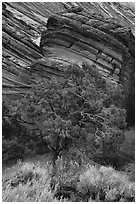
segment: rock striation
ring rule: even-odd
[[[69,7],[64,11],[51,16],[47,22],[47,29],[42,34],[40,45],[42,52],[45,57],[41,60],[38,60],[36,64],[33,64],[32,69],[32,73],[36,73],[41,75],[49,77],[50,73],[46,73],[51,67],[51,74],[57,75],[61,73],[58,71],[63,71],[63,67],[73,63],[82,64],[84,61],[90,64],[95,64],[99,69],[103,76],[106,77],[113,75],[114,80],[119,82],[119,80],[124,78],[124,71],[122,71],[123,60],[131,58],[134,54],[134,43],[135,39],[131,29],[120,24],[118,19],[105,16],[92,12],[88,12],[83,9],[82,4],[80,7],[75,4],[75,6]],[[57,69],[57,65],[58,67],[60,70]],[[41,73],[39,71],[41,68]]]
[[[42,77],[50,79],[51,76],[61,76],[65,67],[74,64],[78,64],[80,67],[83,62],[90,64],[95,64],[105,78],[111,76],[114,81],[124,85],[126,96],[126,107],[130,107],[134,113],[134,104],[130,105],[128,101],[134,101],[134,89],[135,57],[134,19],[135,15],[134,3],[108,2],[46,2],[42,3],[30,2],[19,2],[15,3],[3,3],[2,14],[2,31],[3,79],[3,97],[12,96],[12,98],[17,98],[28,91],[32,83]]]
[[[34,38],[35,40],[35,36],[39,36],[39,35],[41,31],[40,28],[38,31],[38,24],[40,27],[40,22],[36,19],[34,25],[32,17],[30,18],[28,15],[24,14],[14,7],[12,7],[12,3],[3,3],[2,6],[2,77],[3,83],[2,81],[3,89],[3,96],[12,96],[12,98],[17,98],[23,94],[30,88],[31,84],[29,69],[28,67],[31,65],[32,61],[33,61],[38,58],[41,58],[42,56],[39,46],[34,43],[33,40]]]
[[[130,40],[130,33],[132,36],[131,30],[120,25],[116,20],[104,18],[100,18],[100,16],[95,15],[89,15],[84,12],[80,10],[73,10],[68,9],[70,10],[57,15],[53,15],[48,19],[47,24],[47,30],[42,33],[41,41],[40,46],[46,59],[46,61],[54,58],[67,62],[72,63],[78,63],[80,64],[85,61],[90,64],[95,64],[99,69],[102,74],[107,77],[111,74],[115,74],[117,79],[115,80],[119,80],[119,74],[120,76],[123,60],[123,55],[128,57],[129,55],[128,43]]]

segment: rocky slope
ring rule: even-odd
[[[126,106],[133,110],[128,112],[134,112],[134,75],[135,47],[134,28],[135,24],[134,20],[135,16],[135,9],[134,3],[98,2],[68,2],[70,3],[62,2],[18,2],[14,3],[3,3],[2,14],[2,34],[3,76],[3,97],[9,98],[17,98],[25,93],[30,88],[32,83],[40,77],[44,77],[49,78],[53,75],[62,75],[64,67],[74,63],[81,65],[84,61],[90,64],[94,64],[97,66],[104,77],[113,76],[111,79],[124,84],[127,101]],[[132,98],[133,104],[129,103]]]

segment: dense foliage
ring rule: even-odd
[[[7,162],[11,160],[16,160],[22,157],[25,151],[25,147],[24,144],[26,144],[26,140],[27,132],[25,128],[19,123],[17,119],[17,115],[13,115],[11,114],[7,104],[4,102],[3,101],[2,108],[2,150],[3,162]]]
[[[76,65],[68,67],[64,72],[65,73],[63,78],[53,78],[48,81],[44,79],[36,83],[22,100],[14,102],[10,108],[12,117],[16,117],[17,122],[29,130],[29,135],[33,136],[33,140],[41,141],[53,154],[53,161],[54,165],[58,157],[65,154],[65,150],[74,146],[83,153],[101,162],[110,163],[116,165],[118,153],[119,149],[124,137],[123,131],[126,125],[125,119],[126,117],[126,112],[121,105],[124,98],[122,86],[109,80],[104,79],[98,71],[96,66],[88,66],[87,64],[83,64],[82,68]]]

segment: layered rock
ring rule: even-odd
[[[110,19],[103,17],[101,19],[99,15],[90,15],[84,11],[81,7],[74,7],[74,9],[68,9],[67,11],[53,15],[48,19],[47,24],[47,30],[42,33],[41,41],[40,46],[43,53],[45,57],[32,66],[32,73],[36,73],[44,76],[45,77],[49,76],[49,68],[52,72],[50,74],[54,74],[58,75],[63,74],[63,70],[67,64],[78,64],[81,66],[83,62],[93,65],[94,64],[105,78],[112,76],[112,80],[116,81],[123,84],[126,96],[125,105],[128,111],[127,110],[129,119],[131,112],[134,112],[134,72],[135,74],[134,65],[134,55],[135,51],[134,44],[135,39],[130,28],[125,27],[119,23],[116,19]],[[43,71],[40,74],[39,70]],[[134,122],[134,117],[132,113],[133,120]],[[128,67],[130,61],[131,65]]]
[[[127,47],[120,41],[113,37],[113,32],[111,36],[110,22],[105,21],[105,19],[101,20],[101,21],[96,18],[92,18],[87,16],[86,17],[81,13],[64,13],[60,15],[55,15],[49,18],[47,24],[47,31],[43,32],[40,45],[43,51],[44,56],[49,57],[55,57],[60,59],[64,59],[65,61],[77,63],[82,63],[84,60],[88,63],[97,65],[100,70],[104,76],[107,76],[114,72],[118,75],[120,72],[123,59],[122,58],[123,53],[128,56],[129,55]],[[106,32],[99,28],[99,24],[101,28],[104,25]],[[94,22],[98,22],[98,28],[95,23],[94,27]],[[120,29],[121,27],[116,26]],[[112,28],[114,27],[112,23]],[[90,25],[91,20],[92,24]],[[128,30],[125,31],[128,33]]]
[[[104,77],[112,76],[112,79],[124,85],[127,101],[131,98],[134,99],[134,55],[135,51],[134,26],[134,3],[108,2],[67,2],[43,2],[39,3],[33,2],[19,2],[15,3],[3,3],[2,35],[3,73],[3,96],[12,96],[12,98],[17,98],[28,91],[32,83],[41,77],[49,78],[54,75],[57,76],[63,75],[64,68],[75,63],[81,65],[84,61],[90,64],[95,64]],[[127,107],[131,106],[126,102]],[[40,37],[41,38],[40,47],[39,45]]]
[[[34,17],[30,17],[24,14],[16,9],[11,5],[7,3],[3,3],[2,16],[2,68],[3,74],[2,72],[3,80],[3,96],[12,96],[12,98],[17,98],[25,93],[31,86],[29,67],[34,60],[38,58],[41,58],[42,56],[39,46],[34,43],[33,40],[37,35],[37,38],[40,34],[41,30],[38,30],[36,25],[40,26],[40,22],[36,21],[35,22],[35,26],[32,18]]]
[[[113,75],[115,80],[119,82],[119,77],[121,77],[122,71],[123,57],[128,59],[134,52],[134,48],[132,45],[132,51],[129,45],[131,41],[134,41],[134,37],[132,33],[130,28],[123,27],[116,19],[109,19],[96,14],[90,15],[84,11],[81,7],[75,7],[71,9],[70,8],[65,11],[52,16],[48,19],[47,24],[47,30],[42,33],[41,41],[40,46],[42,51],[45,58],[44,58],[32,66],[33,74],[36,70],[38,74],[40,67],[40,63],[42,66],[43,73],[45,77],[43,66],[45,66],[45,73],[49,69],[50,65],[52,70],[54,69],[54,64],[59,63],[65,66],[66,62],[69,64],[73,63],[82,64],[84,61],[90,64],[95,64],[99,69],[103,76],[106,77]]]

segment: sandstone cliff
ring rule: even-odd
[[[127,99],[126,107],[130,107],[130,112],[134,112],[134,67],[135,55],[134,20],[135,14],[134,7],[134,3],[98,2],[75,2],[77,3],[55,2],[36,3],[30,2],[20,2],[16,3],[3,3],[2,16],[2,40],[3,46],[2,50],[3,60],[3,97],[17,98],[25,93],[30,88],[32,83],[40,77],[49,78],[54,75],[63,75],[63,69],[70,64],[76,63],[80,65],[85,61],[90,64],[94,64],[97,66],[104,77],[112,76],[112,80],[122,83],[124,86]],[[133,102],[132,104],[128,102],[131,97]]]

